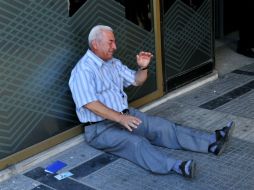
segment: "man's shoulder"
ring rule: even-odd
[[[93,68],[91,63],[88,63],[92,61],[87,58],[89,57],[83,56],[77,63],[74,67],[71,72],[71,74],[69,82],[71,85],[71,82],[75,81],[75,78],[83,76],[94,75],[95,73],[94,68]]]
[[[120,63],[121,63],[121,60],[117,58],[114,57],[112,58],[113,62]]]
[[[84,75],[82,74],[87,73],[89,74],[93,73],[94,68],[93,70],[92,65],[92,60],[89,60],[89,56],[88,58],[85,54],[84,56],[80,58],[80,59],[76,64],[72,70],[71,73],[71,78],[74,78],[79,75]]]
[[[77,67],[75,68],[82,71],[83,70],[93,70],[94,65],[95,65],[94,61],[88,53],[87,53],[82,57],[81,57],[79,61],[77,63],[75,67]]]

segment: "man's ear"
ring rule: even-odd
[[[92,43],[92,49],[97,50],[98,47],[97,44],[96,40],[93,40]]]

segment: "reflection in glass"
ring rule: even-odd
[[[130,20],[132,22],[148,31],[152,30],[151,29],[151,11],[150,0],[115,0],[119,2],[125,7],[125,11],[126,19]]]
[[[69,0],[69,15],[70,17],[75,14],[75,12],[88,0]]]

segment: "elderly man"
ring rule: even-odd
[[[175,149],[182,149],[206,153],[210,152],[219,155],[225,147],[225,142],[227,142],[234,126],[232,121],[225,127],[210,134],[179,125],[160,117],[148,115],[128,106],[127,96],[123,88],[132,85],[137,86],[141,85],[146,81],[148,73],[148,67],[153,55],[149,52],[141,52],[136,56],[137,64],[139,68],[137,71],[131,70],[118,59],[114,58],[113,55],[117,48],[113,31],[110,27],[102,25],[96,25],[90,32],[88,39],[90,48],[73,69],[70,77],[69,84],[76,107],[76,111],[80,122],[91,124],[85,128],[85,137],[87,142],[94,147],[116,155],[126,159],[140,166],[145,169],[155,173],[164,174],[174,171],[188,178],[193,178],[195,171],[195,162],[192,160],[181,161],[167,155],[163,152],[159,151],[154,145]]]

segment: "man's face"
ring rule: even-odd
[[[94,43],[94,53],[99,56],[99,57],[105,61],[107,61],[113,58],[113,55],[116,49],[116,45],[115,38],[113,32],[109,31],[103,31],[102,35],[102,39],[98,40],[97,39]]]

